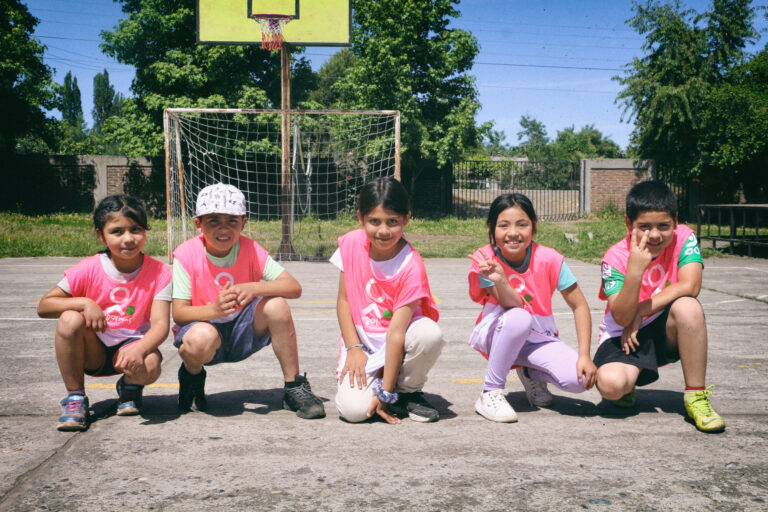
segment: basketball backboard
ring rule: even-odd
[[[262,44],[262,35],[258,23],[251,18],[251,14],[266,14],[289,15],[294,18],[283,28],[283,44],[294,46],[349,46],[351,27],[351,0],[197,0],[197,42],[204,44]]]

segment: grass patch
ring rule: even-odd
[[[104,249],[93,231],[91,215],[85,214],[56,214],[40,216],[28,216],[12,213],[0,213],[0,257],[26,257],[61,256],[84,257]],[[598,217],[568,222],[539,222],[536,238],[537,243],[555,248],[567,257],[598,264],[606,250],[626,234],[623,217],[616,214],[605,214]],[[488,230],[483,219],[460,219],[453,216],[439,219],[415,219],[406,227],[405,236],[424,257],[463,258],[488,242]],[[295,225],[296,233],[294,247],[299,253],[309,254],[302,246],[302,239],[321,232],[323,238],[317,256],[329,256],[336,248],[336,237],[358,226],[356,218],[349,214],[332,221],[305,220]],[[251,236],[273,253],[278,249],[281,236],[280,220],[259,222],[248,221],[246,236]],[[167,255],[166,219],[150,219],[150,228],[145,253],[162,258]],[[703,257],[721,255],[719,251],[704,248]],[[574,234],[579,243],[567,241],[565,233]]]

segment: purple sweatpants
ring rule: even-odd
[[[512,308],[499,315],[485,342],[485,347],[477,347],[489,355],[487,372],[484,385],[484,391],[504,389],[508,373],[514,364],[528,368],[528,374],[532,380],[550,383],[566,391],[576,393],[584,391],[584,385],[578,381],[576,366],[578,358],[578,353],[562,341],[556,341],[532,343],[528,341],[531,332],[532,316],[526,311],[519,308]]]

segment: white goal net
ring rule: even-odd
[[[167,109],[164,115],[169,255],[180,243],[197,234],[193,222],[197,193],[206,186],[216,183],[230,184],[239,188],[246,197],[249,219],[243,234],[256,240],[278,259],[327,259],[335,249],[337,237],[355,225],[354,207],[360,187],[369,180],[386,176],[399,178],[400,152],[400,116],[398,111],[268,110],[224,109]],[[288,128],[284,137],[282,126]]]

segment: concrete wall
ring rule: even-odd
[[[79,165],[94,167],[95,179],[94,204],[97,204],[100,200],[109,195],[124,192],[124,184],[126,175],[132,166],[137,166],[147,175],[151,174],[152,166],[151,161],[146,158],[130,158],[122,156],[90,155],[80,155],[74,158],[77,158]],[[57,157],[51,157],[51,164],[55,166],[55,161]]]
[[[624,211],[626,195],[632,186],[639,182],[653,179],[655,175],[653,161],[647,160],[619,159],[583,159],[581,163],[581,191],[584,213],[597,213],[612,204],[620,211]]]

